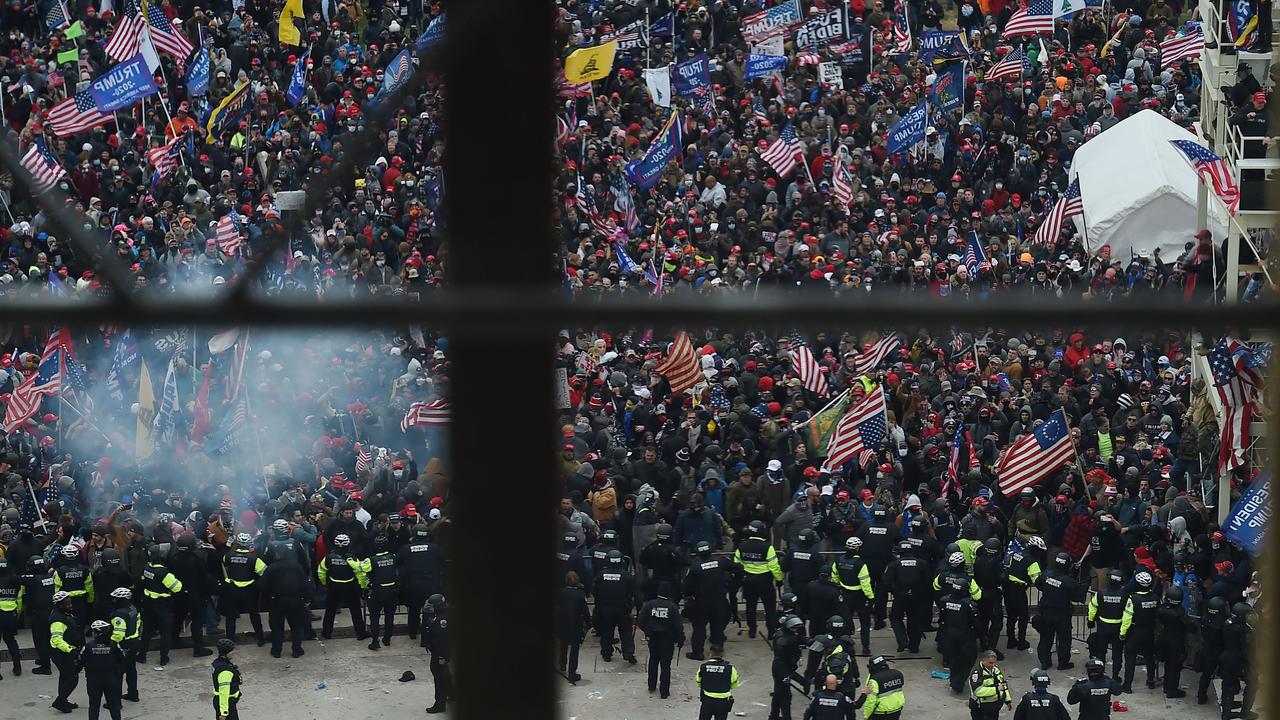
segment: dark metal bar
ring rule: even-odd
[[[471,720],[508,718],[555,719],[557,683],[553,664],[554,570],[555,466],[547,429],[554,427],[553,346],[546,326],[518,335],[472,325],[468,316],[458,312],[446,326],[450,331],[452,424],[451,429],[450,506],[460,555],[453,564],[451,629],[454,646],[455,717]],[[445,200],[449,227],[448,282],[473,297],[491,283],[495,257],[502,260],[502,282],[533,295],[553,286],[550,194],[544,190],[552,169],[552,7],[549,0],[449,0],[445,58],[449,94],[446,106]],[[493,503],[492,483],[518,489],[519,503]],[[516,672],[503,670],[499,654],[531,659]],[[472,558],[506,558],[497,567],[477,567]],[[455,33],[456,23],[468,28],[486,25],[483,43],[479,33]],[[496,78],[503,86],[500,109],[492,90]],[[520,142],[504,141],[517,125]],[[497,421],[500,413],[516,419],[515,424]],[[434,297],[421,304],[420,311],[436,304]]]
[[[1227,328],[1280,328],[1280,302],[1269,300],[1234,306],[1192,305],[1145,300],[1098,304],[1038,298],[1005,299],[998,303],[953,303],[924,297],[840,298],[761,293],[752,303],[739,296],[672,296],[655,303],[637,297],[578,302],[551,290],[523,289],[507,258],[521,255],[504,255],[504,279],[510,283],[501,287],[474,286],[447,290],[416,303],[392,297],[318,303],[306,297],[253,299],[223,304],[199,298],[156,299],[139,296],[129,321],[134,324],[226,325],[240,322],[268,326],[368,326],[372,323],[448,327],[454,335],[499,334],[514,338],[543,337],[562,327],[640,324],[651,327],[774,327],[862,329],[993,325],[1010,329],[1089,326],[1093,328],[1194,327],[1210,332]],[[122,319],[118,305],[51,298],[11,298],[0,304],[6,312],[35,324],[55,322],[81,325]],[[485,218],[483,256],[473,261],[486,269],[499,252],[495,219]],[[451,272],[467,260],[460,241],[450,245]],[[517,244],[532,244],[531,223],[519,229]],[[485,185],[491,198],[495,191],[517,196],[519,189]],[[527,262],[540,273],[549,254]],[[458,222],[450,230],[456,235]]]

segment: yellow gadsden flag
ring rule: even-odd
[[[564,67],[566,78],[571,83],[589,82],[604,79],[609,75],[615,58],[617,47],[617,41],[610,41],[597,46],[579,49],[568,56],[564,63]]]
[[[281,43],[297,46],[301,44],[301,35],[294,18],[304,21],[304,14],[301,0],[286,0],[279,21],[278,37]]]
[[[152,424],[156,411],[154,393],[148,369],[145,360],[141,364],[138,403],[138,411],[136,415],[135,457],[139,459],[150,457],[154,451]]]

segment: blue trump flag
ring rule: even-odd
[[[445,13],[443,13],[431,21],[427,27],[423,32],[415,41],[414,48],[415,52],[421,53],[429,49],[442,41],[444,37],[445,23]]]
[[[675,12],[673,11],[660,18],[651,25],[648,32],[651,37],[672,37],[674,34]]]
[[[1263,469],[1250,486],[1233,507],[1223,527],[1224,534],[1228,540],[1242,548],[1252,556],[1256,557],[1262,553],[1271,513],[1270,500],[1269,471]]]
[[[671,159],[677,156],[681,148],[682,142],[680,123],[677,112],[673,112],[666,124],[653,141],[643,157],[626,165],[625,170],[628,179],[642,190],[653,187],[659,180],[663,171]]]
[[[189,95],[193,97],[204,95],[208,92],[211,65],[209,52],[207,47],[202,47],[193,59],[187,73],[186,80]]]
[[[928,92],[928,98],[941,112],[947,112],[960,107],[963,103],[966,76],[967,62],[963,60],[952,60],[937,66],[936,77]]]
[[[890,128],[886,144],[886,149],[889,155],[895,155],[909,149],[925,139],[925,130],[928,111],[927,101],[921,101],[917,106],[904,115]]]
[[[919,60],[926,63],[932,62],[936,58],[947,59],[964,57],[969,58],[969,50],[964,44],[959,31],[923,31],[920,36]]]
[[[297,107],[306,93],[306,68],[310,53],[309,48],[296,62],[292,75],[291,82],[287,92],[287,96],[291,104],[295,107]]]
[[[708,56],[704,53],[677,65],[675,76],[677,93],[682,97],[701,99],[710,93],[711,87]]]
[[[748,54],[743,78],[748,80],[760,77],[766,77],[784,71],[787,63],[787,58],[783,56],[756,54]]]
[[[392,59],[385,70],[383,84],[377,95],[369,102],[375,110],[388,96],[395,93],[409,81],[413,71],[413,63],[410,51],[405,49]]]
[[[130,107],[143,98],[158,92],[158,87],[142,55],[138,54],[129,60],[118,64],[109,71],[92,82],[89,89],[98,110],[103,113],[110,113],[116,110]]]

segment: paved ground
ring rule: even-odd
[[[247,679],[240,711],[246,720],[258,718],[333,720],[355,720],[368,717],[427,717],[422,710],[432,702],[432,686],[424,654],[415,642],[398,635],[391,646],[375,653],[350,637],[306,644],[307,655],[295,661],[286,657],[278,661],[250,642],[241,646],[240,665]],[[631,666],[616,656],[611,664],[599,660],[598,643],[591,637],[583,647],[579,670],[584,678],[575,688],[561,679],[560,717],[572,720],[690,720],[697,717],[697,693],[693,678],[697,663],[682,657],[673,670],[671,698],[664,700],[647,692],[644,665],[646,654],[642,641],[637,651],[641,664]],[[193,659],[189,650],[175,650],[171,664],[164,669],[140,668],[141,703],[125,703],[123,716],[131,720],[163,720],[210,717],[211,681],[208,658]],[[770,649],[761,638],[751,640],[731,625],[725,654],[738,665],[744,683],[736,693],[735,716],[749,718],[768,718]],[[938,663],[931,657],[902,658],[896,665],[907,675],[908,717],[967,718],[966,697],[952,695],[946,683],[928,676]],[[13,678],[7,663],[0,667],[0,720],[64,717],[49,707],[57,678],[29,674]],[[1209,720],[1216,716],[1214,705],[1198,706],[1192,700],[1166,701],[1158,691],[1147,691],[1141,668],[1135,680],[1136,693],[1121,697],[1130,710],[1120,720]],[[1029,689],[1028,675],[1035,663],[1033,654],[1012,652],[1002,665],[1016,698]],[[873,652],[892,652],[896,646],[888,630],[873,633]],[[1064,696],[1070,681],[1066,674],[1052,670],[1053,690]],[[83,707],[70,717],[82,718],[86,699],[83,682],[71,699]],[[793,717],[799,720],[803,713],[804,697],[794,695]],[[418,679],[407,683],[397,682],[404,670],[412,670]],[[32,644],[25,630],[20,637],[24,649]],[[1078,651],[1074,658],[1080,668],[1084,658]],[[1189,672],[1183,678],[1184,687],[1193,680]]]

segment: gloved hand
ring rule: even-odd
[[[1087,628],[1092,629],[1094,628],[1096,624],[1095,620],[1087,620]]]

